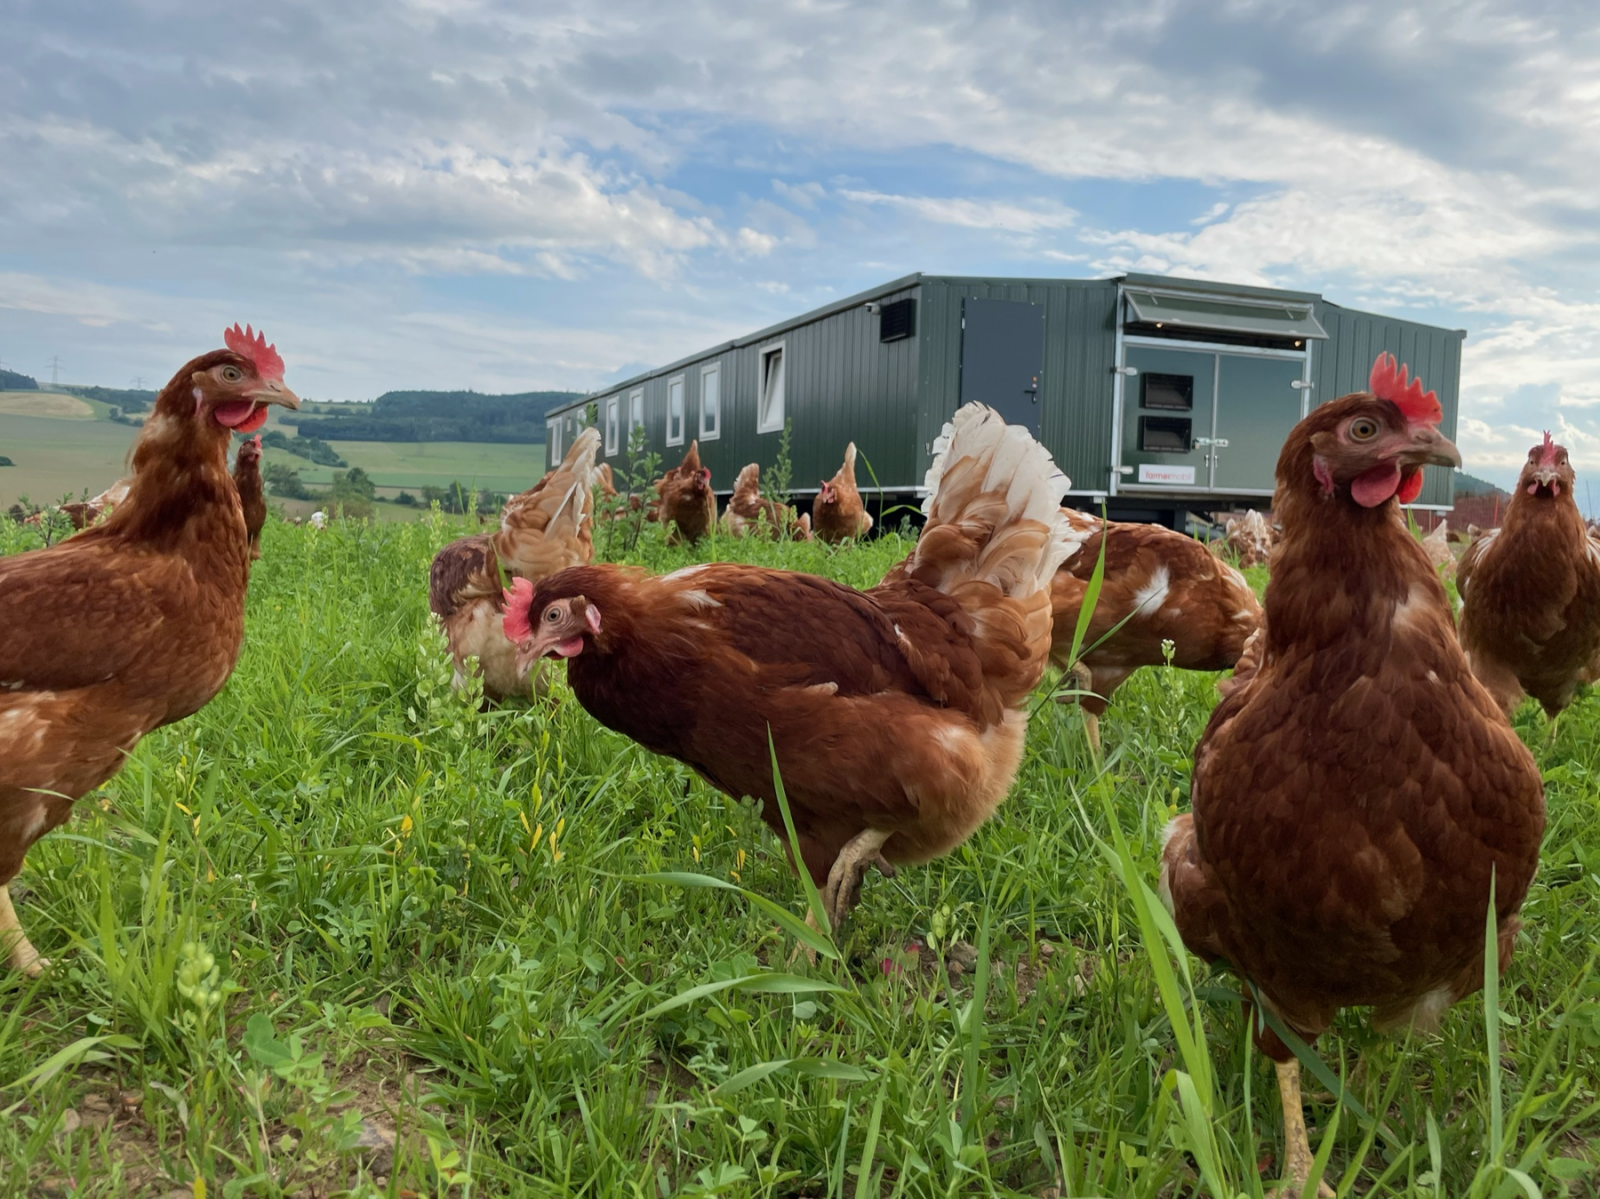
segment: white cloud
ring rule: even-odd
[[[1043,200],[1020,204],[1003,201],[886,194],[872,191],[842,189],[839,193],[845,199],[861,204],[882,205],[903,209],[931,223],[1020,234],[1029,234],[1069,228],[1076,222],[1077,213],[1059,204]]]

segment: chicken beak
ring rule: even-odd
[[[1540,486],[1550,486],[1560,480],[1559,471],[1554,467],[1542,466],[1533,473],[1533,481]]]
[[[299,397],[294,393],[279,379],[267,380],[248,394],[250,399],[261,404],[280,404],[294,411],[300,407]]]
[[[1411,426],[1409,442],[1398,455],[1398,459],[1403,465],[1412,466],[1434,465],[1458,468],[1463,464],[1458,448],[1433,425]]]

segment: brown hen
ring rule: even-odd
[[[590,427],[579,434],[562,461],[531,488],[506,501],[499,532],[458,539],[440,550],[430,568],[429,603],[445,634],[454,661],[454,686],[463,686],[476,658],[486,698],[497,701],[528,692],[527,674],[518,668],[514,649],[502,630],[503,588],[511,576],[538,580],[565,568],[593,560],[592,521],[595,454],[601,441],[598,431]]]
[[[1188,948],[1248,979],[1276,1019],[1310,1043],[1344,1006],[1371,1006],[1376,1028],[1433,1027],[1450,1004],[1482,986],[1486,907],[1493,882],[1501,970],[1509,963],[1520,905],[1535,871],[1544,821],[1542,783],[1532,758],[1466,665],[1442,582],[1401,520],[1395,499],[1415,499],[1424,463],[1459,465],[1459,454],[1439,432],[1440,405],[1383,355],[1373,372],[1373,394],[1351,394],[1315,410],[1291,432],[1278,462],[1275,504],[1284,534],[1273,556],[1264,627],[1250,650],[1255,671],[1232,687],[1213,714],[1195,754],[1190,813],[1173,820],[1163,854],[1160,886]],[[1278,1065],[1290,1178],[1299,1191],[1312,1169],[1293,1055],[1268,1026],[1260,1025],[1255,1041]]]
[[[775,540],[785,535],[792,540],[812,540],[810,517],[796,518],[792,509],[762,496],[760,490],[760,468],[758,463],[750,463],[742,469],[737,477],[733,493],[723,516],[724,529],[732,536],[761,535]]]
[[[667,544],[677,544],[681,541],[693,545],[709,534],[716,523],[717,513],[715,496],[711,486],[711,471],[701,465],[697,439],[691,443],[680,465],[667,471],[656,484],[657,503],[656,517],[667,530]]]
[[[548,654],[568,659],[568,679],[580,703],[601,723],[687,765],[729,796],[761,799],[763,819],[783,837],[768,745],[769,729],[799,837],[801,856],[836,924],[848,913],[868,863],[920,863],[959,846],[1005,798],[1022,756],[1028,697],[1043,673],[1050,645],[1049,581],[1065,552],[1068,529],[1057,504],[1067,485],[1041,445],[985,407],[958,410],[929,475],[928,521],[913,554],[866,593],[809,575],[728,563],[694,566],[660,578],[612,565],[568,570],[535,586],[519,582],[507,610],[506,627],[528,663]]]
[[[20,927],[7,890],[31,844],[67,819],[75,801],[113,776],[145,733],[195,713],[222,689],[232,670],[242,642],[250,550],[240,498],[226,466],[231,432],[260,428],[270,403],[298,407],[298,400],[282,381],[283,361],[262,338],[234,327],[224,335],[228,349],[212,351],[187,363],[160,392],[132,452],[133,473],[127,496],[103,522],[53,547],[0,559],[0,943],[13,967],[36,974],[44,965]]]
[[[1459,634],[1473,671],[1509,716],[1527,693],[1537,700],[1552,719],[1570,703],[1579,684],[1593,682],[1596,660],[1600,653],[1600,548],[1592,539],[1574,498],[1574,473],[1566,450],[1546,433],[1542,444],[1531,449],[1505,513],[1503,526],[1474,542],[1465,552],[1457,571],[1458,589],[1463,601]]]
[[[873,526],[873,520],[863,505],[855,480],[856,445],[852,442],[847,445],[842,466],[831,480],[823,480],[812,510],[812,530],[817,538],[828,543],[836,543],[852,537],[863,538]]]
[[[246,527],[251,560],[260,559],[260,536],[266,520],[267,512],[260,466],[262,451],[260,434],[256,434],[253,438],[240,443],[236,455],[233,477],[240,499]]]
[[[1063,670],[1072,669],[1081,690],[1091,694],[1076,696],[1083,709],[1088,739],[1098,753],[1100,746],[1098,723],[1116,689],[1139,667],[1164,665],[1170,645],[1172,665],[1183,669],[1213,671],[1234,667],[1248,638],[1260,624],[1261,606],[1245,578],[1195,539],[1157,525],[1113,522],[1105,523],[1086,513],[1064,510],[1073,530],[1073,549],[1052,580],[1053,635],[1052,662]],[[1078,664],[1071,663],[1072,644],[1086,593],[1103,551],[1105,563],[1102,588],[1083,640]]]

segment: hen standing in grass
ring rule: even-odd
[[[472,658],[478,661],[486,698],[497,701],[528,690],[526,674],[519,670],[514,647],[505,637],[502,626],[504,581],[514,576],[537,580],[564,568],[593,560],[592,520],[595,455],[601,441],[597,429],[582,430],[562,461],[531,488],[506,502],[499,532],[460,538],[437,552],[430,569],[429,602],[449,642],[454,664],[454,684],[464,686]]]
[[[812,528],[816,538],[829,543],[837,543],[846,539],[864,537],[872,528],[874,521],[863,505],[855,480],[856,445],[852,442],[846,448],[843,465],[831,480],[823,480],[818,494],[813,503]]]
[[[1139,667],[1164,665],[1168,645],[1172,650],[1171,664],[1182,669],[1211,671],[1232,668],[1261,620],[1261,606],[1245,578],[1195,539],[1157,525],[1101,521],[1086,513],[1064,510],[1073,530],[1073,549],[1052,580],[1053,634],[1052,663],[1075,674],[1080,690],[1088,740],[1099,751],[1098,717],[1105,712],[1114,691]],[[1070,660],[1072,645],[1087,590],[1103,551],[1105,563],[1102,588],[1083,640],[1077,665]]]
[[[505,624],[527,665],[547,655],[565,658],[576,698],[598,721],[658,753],[679,759],[729,796],[760,798],[763,819],[783,838],[769,749],[769,730],[807,868],[835,924],[845,918],[869,863],[921,863],[954,849],[982,823],[1007,794],[1023,754],[1028,698],[1042,676],[1050,646],[1049,582],[1067,549],[1068,528],[1058,505],[1068,484],[1037,441],[975,404],[957,411],[928,474],[927,524],[913,553],[878,586],[863,593],[815,576],[731,563],[700,565],[657,578],[619,566],[579,567],[533,585],[519,580],[508,600]]]
[[[793,540],[812,540],[810,516],[794,517],[792,509],[762,496],[760,492],[760,468],[758,463],[750,463],[742,469],[737,477],[733,493],[723,516],[724,527],[731,536],[745,536],[758,534],[775,539],[785,535]]]
[[[667,471],[656,484],[657,502],[657,518],[667,531],[667,544],[676,544],[683,540],[692,546],[710,533],[717,520],[716,499],[711,487],[711,471],[700,464],[697,439],[691,443],[680,465]]]
[[[241,645],[250,557],[244,514],[226,459],[233,431],[251,432],[265,423],[269,403],[298,407],[298,398],[282,383],[283,361],[262,336],[235,327],[224,334],[226,346],[186,363],[160,393],[132,451],[133,477],[126,497],[102,523],[53,547],[0,559],[0,946],[13,967],[36,975],[44,964],[22,931],[7,891],[32,843],[69,817],[73,803],[115,774],[144,734],[195,713],[220,691],[231,673]]]
[[[1275,506],[1284,534],[1273,556],[1264,627],[1250,648],[1253,672],[1242,671],[1212,716],[1195,754],[1190,813],[1172,821],[1163,855],[1160,886],[1187,946],[1206,960],[1221,960],[1254,986],[1270,1013],[1307,1042],[1314,1042],[1343,1007],[1370,1006],[1376,1028],[1435,1027],[1447,1007],[1483,984],[1486,910],[1493,886],[1500,970],[1510,962],[1521,903],[1536,869],[1544,821],[1543,784],[1532,759],[1487,691],[1474,679],[1455,635],[1451,608],[1439,578],[1400,517],[1395,498],[1409,502],[1420,491],[1423,464],[1460,465],[1455,447],[1438,432],[1439,402],[1384,354],[1372,370],[1371,389],[1318,407],[1292,431],[1278,461]],[[1287,1175],[1299,1192],[1312,1171],[1295,1058],[1271,1028],[1258,1026],[1255,1041],[1276,1063],[1284,1112]]]
[[[262,451],[260,434],[256,434],[253,438],[240,443],[236,455],[233,478],[240,497],[248,537],[251,560],[260,559],[260,537],[267,515],[260,465]]]
[[[1579,684],[1593,682],[1600,649],[1600,548],[1592,539],[1574,498],[1574,472],[1566,449],[1545,433],[1543,443],[1531,449],[1505,513],[1504,525],[1471,544],[1458,567],[1458,589],[1463,601],[1459,635],[1473,671],[1509,716],[1527,693],[1535,698],[1552,719],[1570,703]]]

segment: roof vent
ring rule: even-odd
[[[908,298],[892,303],[883,305],[879,313],[880,327],[880,343],[886,343],[905,339],[915,335],[915,298]]]

